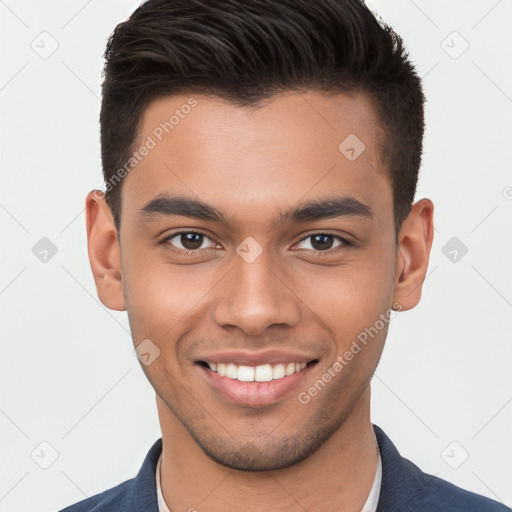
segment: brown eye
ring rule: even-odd
[[[215,243],[207,236],[201,233],[195,232],[178,232],[166,237],[161,243],[165,245],[170,245],[173,250],[175,249],[179,252],[187,253],[188,252],[195,252],[201,249],[206,249],[215,247]],[[206,247],[203,247],[205,241],[209,241],[210,245]]]
[[[188,250],[194,250],[200,248],[203,242],[204,236],[200,234],[196,233],[188,233],[179,235],[179,240],[183,247]]]
[[[333,244],[333,237],[329,235],[318,234],[311,237],[311,244],[314,249],[319,250],[326,250],[332,248]]]
[[[350,245],[350,242],[339,236],[325,233],[319,233],[310,235],[299,242],[299,245],[304,243],[302,249],[324,252],[343,245]],[[336,244],[336,240],[338,241]]]

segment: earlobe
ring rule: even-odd
[[[89,259],[96,286],[98,296],[103,305],[112,310],[122,311],[126,309],[124,299],[121,275],[121,263],[120,250],[114,221],[110,208],[106,202],[103,192],[96,190],[91,190],[86,197],[86,223]]]
[[[393,301],[400,304],[402,311],[411,309],[417,305],[421,297],[422,286],[426,276],[433,239],[433,214],[434,206],[431,200],[424,198],[413,204],[411,211],[403,223],[399,235],[396,266],[396,275],[398,276],[395,286]]]

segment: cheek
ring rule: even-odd
[[[355,336],[361,331],[375,323],[391,306],[393,294],[394,272],[394,258],[383,251],[374,250],[355,252],[338,266],[327,266],[307,267],[299,264],[290,273],[288,279],[293,279],[297,296],[302,299],[308,311],[342,340]]]
[[[204,315],[205,299],[215,283],[214,277],[205,272],[199,272],[189,265],[171,265],[163,262],[161,258],[154,258],[150,259],[141,250],[132,252],[126,250],[127,257],[123,254],[122,268],[123,282],[127,311],[135,342],[140,339],[153,338],[163,344],[169,344],[170,340],[175,339],[198,322],[199,318]]]

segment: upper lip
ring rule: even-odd
[[[297,353],[278,350],[268,350],[270,351],[258,352],[236,351],[230,351],[218,352],[214,354],[206,355],[197,359],[197,361],[202,361],[215,364],[224,363],[231,363],[239,365],[252,366],[257,366],[266,364],[293,363],[306,363],[318,359],[313,356]]]

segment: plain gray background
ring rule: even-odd
[[[2,447],[0,493],[0,511],[43,511],[59,509],[135,476],[149,447],[160,436],[154,393],[133,354],[126,313],[108,311],[98,300],[87,256],[84,199],[90,189],[102,186],[98,123],[102,59],[107,37],[118,23],[126,19],[140,2],[115,0],[30,1],[0,0],[1,66],[0,70],[1,140],[0,220],[2,228],[0,299],[2,356],[0,425]],[[417,198],[430,197],[435,205],[435,237],[422,300],[413,311],[398,314],[391,324],[384,355],[373,382],[373,421],[385,430],[403,454],[427,471],[475,492],[512,504],[511,472],[512,466],[512,347],[512,177],[510,159],[512,96],[512,39],[511,35],[512,1],[373,0],[368,4],[404,37],[425,87],[427,132]],[[40,250],[49,250],[44,262]]]

